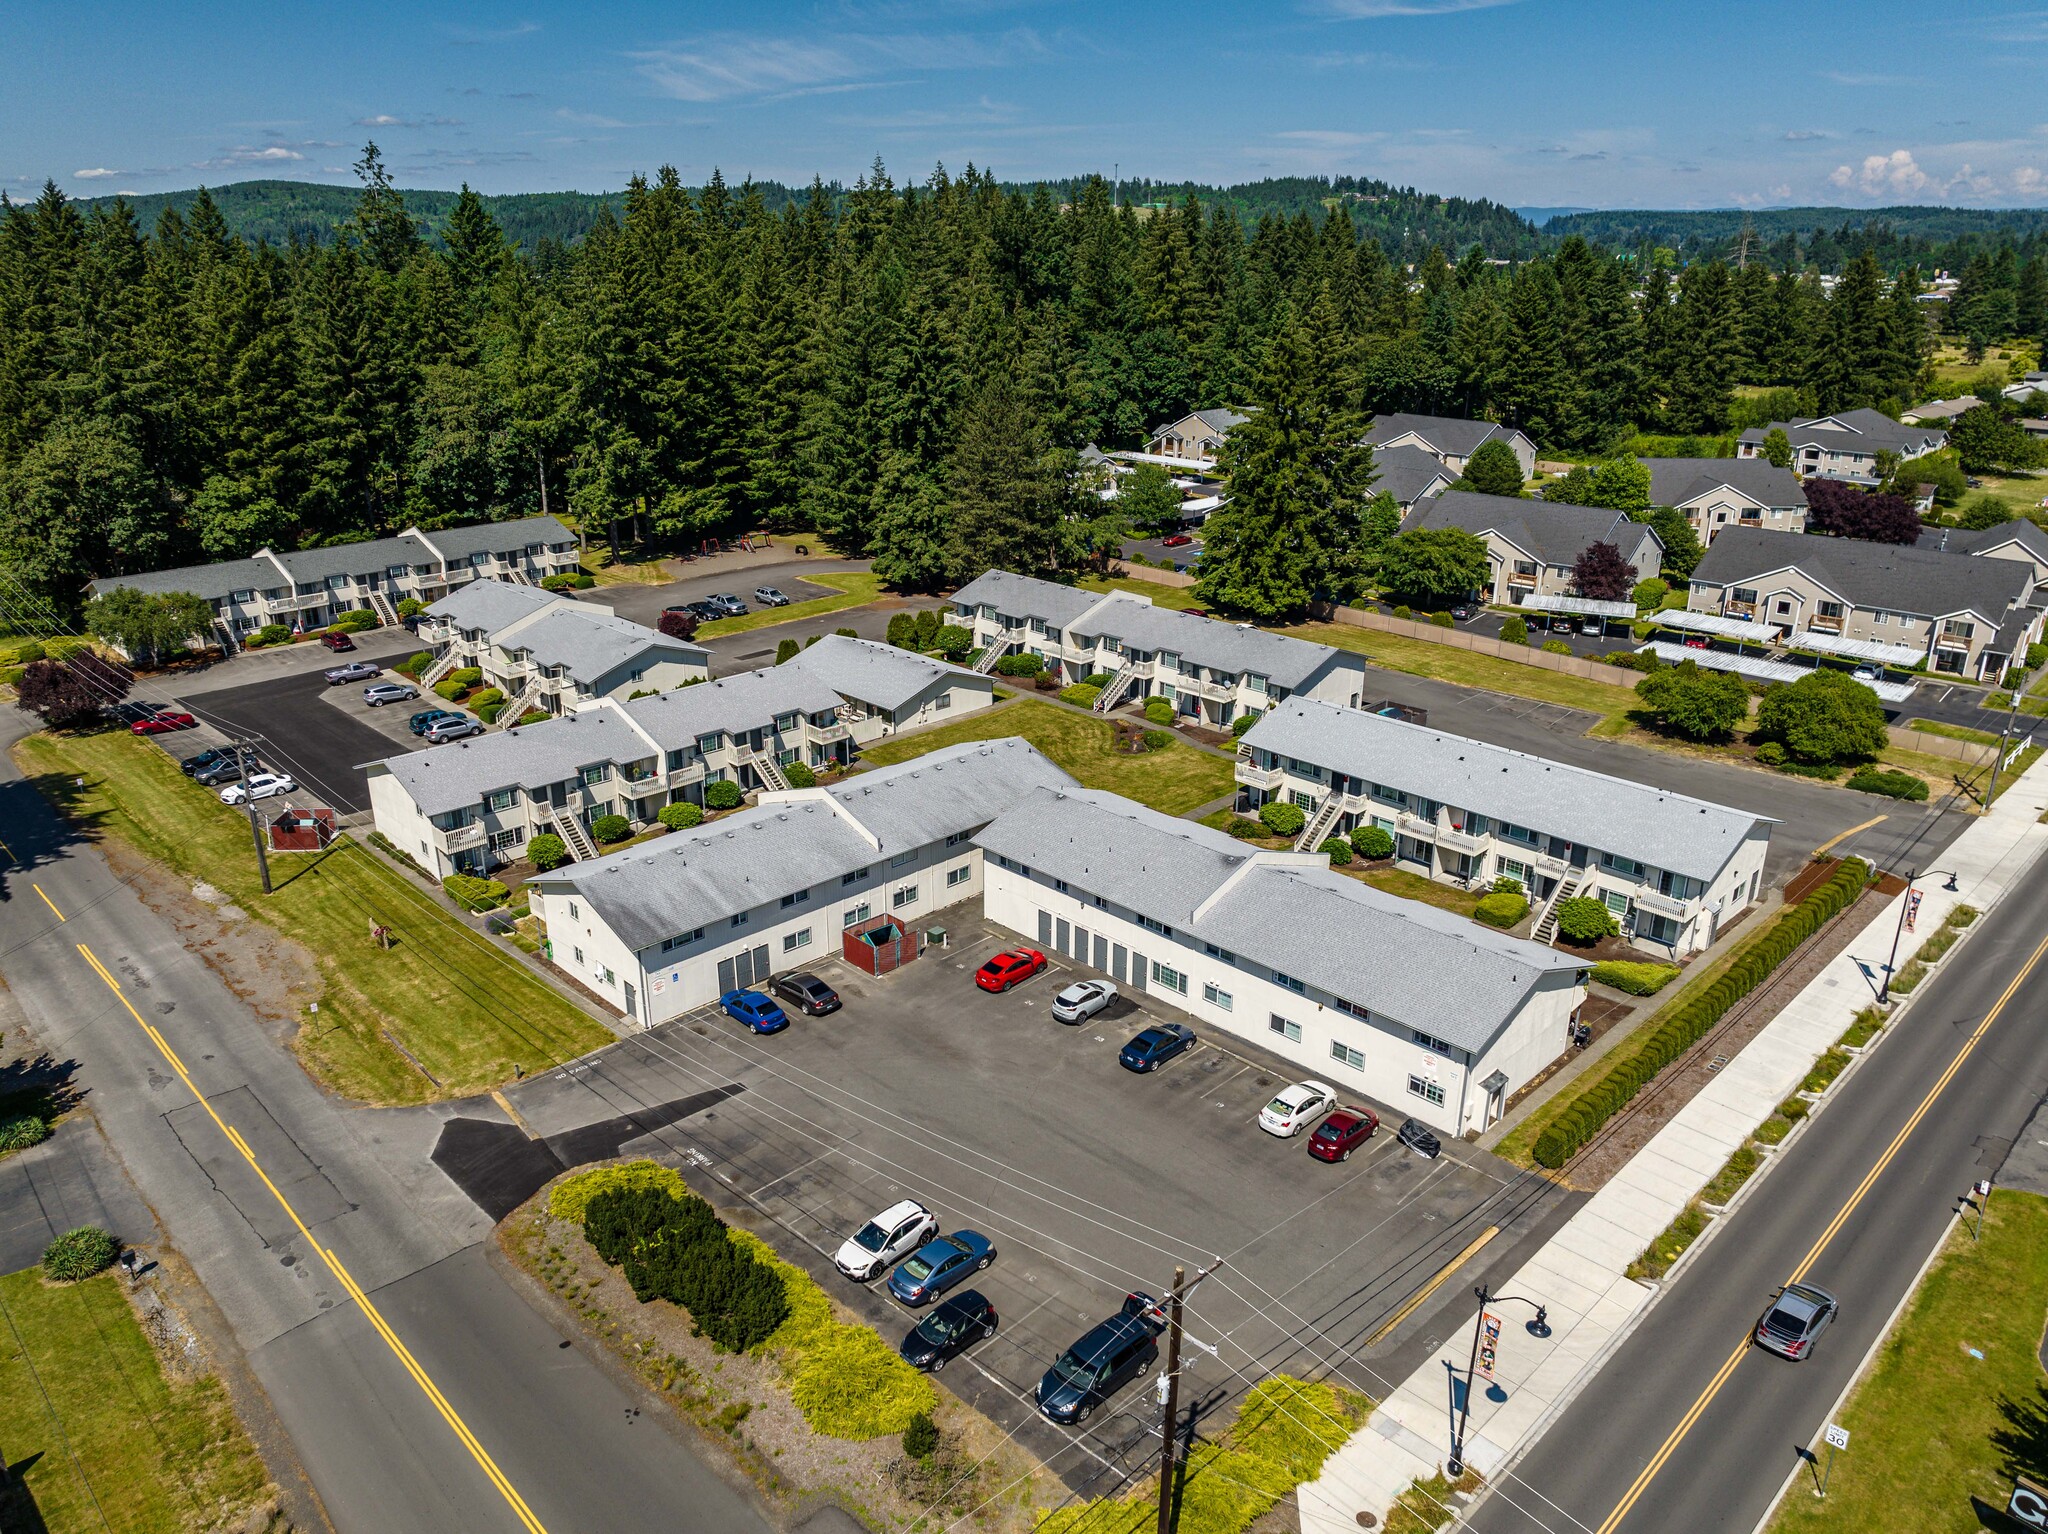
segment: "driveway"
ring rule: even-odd
[[[366,812],[370,806],[362,764],[418,747],[404,730],[405,719],[425,703],[395,704],[372,710],[362,703],[363,682],[330,689],[318,671],[286,675],[199,696],[196,707],[208,729],[158,738],[175,756],[187,757],[206,745],[219,743],[229,729],[254,739],[265,765],[287,773],[323,802],[344,813]]]

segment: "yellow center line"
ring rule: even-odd
[[[10,845],[4,839],[0,839],[0,851],[4,851],[7,857],[11,861],[18,861]]]
[[[188,1075],[185,1066],[160,1033],[140,1016],[114,977],[84,943],[76,945],[79,952],[159,1050],[226,1139],[250,1166],[313,1251],[317,1253],[506,1501],[528,1534],[547,1534],[544,1527],[430,1377],[333,1252],[317,1243],[293,1206],[268,1176],[241,1133],[222,1119]]]
[[[1803,1279],[1857,1208],[2018,991],[2048,952],[2048,939],[2044,937],[1989,1011],[1890,1142],[1787,1280],[1791,1284]],[[1746,1334],[1600,1527],[1596,1534],[1613,1534],[1750,1350],[1751,1338]]]
[[[64,922],[66,919],[63,914],[47,894],[40,886],[32,881],[32,887],[60,922]]]
[[[1376,1345],[1393,1332],[1446,1281],[1499,1233],[1499,1226],[1490,1226],[1475,1238],[1425,1285],[1406,1301],[1393,1316],[1368,1338],[1366,1346]]]

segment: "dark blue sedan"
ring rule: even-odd
[[[777,1003],[762,993],[751,990],[732,990],[720,996],[720,1005],[728,1015],[746,1024],[757,1034],[772,1034],[789,1026],[790,1019]]]
[[[1186,1025],[1167,1023],[1148,1027],[1126,1044],[1119,1053],[1119,1063],[1133,1072],[1148,1072],[1192,1046],[1196,1041],[1196,1034]]]
[[[897,1266],[888,1283],[889,1292],[912,1308],[929,1302],[971,1273],[986,1269],[997,1254],[989,1238],[974,1230],[962,1230],[931,1240]]]

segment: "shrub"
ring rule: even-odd
[[[436,695],[447,701],[454,702],[465,691],[464,687],[451,676],[435,684],[433,690]]]
[[[642,1303],[661,1297],[688,1310],[694,1334],[706,1337],[720,1351],[741,1352],[765,1342],[791,1314],[780,1275],[734,1241],[708,1204],[690,1194],[678,1195],[651,1181],[599,1191],[586,1202],[583,1221],[586,1238],[607,1264],[618,1267]]]
[[[859,636],[856,630],[851,627],[843,626],[834,629],[833,634],[838,637],[858,638]]]
[[[1224,828],[1227,834],[1239,839],[1251,839],[1261,837],[1267,834],[1265,828],[1259,821],[1241,816],[1236,816],[1227,822]]]
[[[796,639],[787,638],[778,642],[773,663],[778,666],[793,658],[800,653],[801,647]]]
[[[405,597],[398,602],[395,609],[397,616],[402,620],[415,617],[425,611],[426,604],[416,597]]]
[[[1869,767],[1859,769],[1848,778],[1846,785],[1849,789],[1909,801],[1926,801],[1929,797],[1929,785],[1922,779],[1912,774],[1896,770],[1881,770]]]
[[[1513,644],[1527,644],[1529,640],[1529,630],[1526,622],[1521,616],[1511,616],[1503,622],[1499,637],[1502,642]]]
[[[938,1430],[930,1414],[926,1412],[920,1412],[912,1417],[902,1434],[902,1446],[904,1454],[910,1458],[922,1460],[928,1458],[936,1451],[939,1441]]]
[[[1474,919],[1488,925],[1505,930],[1511,928],[1525,918],[1530,908],[1530,901],[1521,893],[1494,892],[1481,898],[1473,913]]]
[[[607,844],[624,840],[630,835],[631,827],[627,817],[617,814],[608,814],[597,817],[591,824],[591,835],[598,844]]]
[[[601,1167],[572,1175],[559,1182],[549,1194],[548,1210],[553,1217],[579,1225],[583,1223],[588,1205],[599,1193],[652,1186],[679,1200],[690,1195],[679,1173],[647,1159],[624,1164]]]
[[[1956,928],[1965,928],[1977,919],[1980,913],[1977,908],[1966,904],[1961,904],[1952,909],[1945,921],[1945,925]]]
[[[410,656],[393,668],[415,681],[432,664],[433,658],[431,652],[421,651]]]
[[[380,623],[374,611],[366,607],[343,612],[329,628],[327,632],[355,633],[378,627]]]
[[[1884,1025],[1884,1014],[1877,1008],[1873,1006],[1865,1008],[1857,1014],[1851,1026],[1837,1042],[1838,1048],[1853,1049],[1864,1046],[1881,1031]]]
[[[575,577],[566,573],[559,573],[545,576],[540,583],[543,589],[552,592],[558,592],[574,588]]]
[[[113,1235],[97,1227],[81,1226],[61,1235],[46,1248],[41,1262],[46,1278],[59,1282],[76,1282],[93,1276],[110,1266],[120,1254],[120,1243]]]
[[[1350,837],[1353,847],[1361,857],[1371,860],[1383,859],[1391,856],[1394,850],[1394,841],[1391,833],[1380,827],[1368,824],[1355,828]]]
[[[505,696],[501,689],[494,687],[485,687],[471,695],[466,701],[469,706],[478,709],[488,706],[502,704]]]
[[[887,643],[900,648],[915,649],[917,636],[915,615],[908,612],[898,612],[890,617],[886,626],[885,637]],[[1025,674],[1021,673],[1003,673],[1008,674]]]
[[[1262,715],[1262,710],[1248,710],[1238,715],[1233,721],[1231,728],[1234,737],[1241,738],[1258,723]]]
[[[1656,963],[1616,961],[1607,961],[1594,965],[1591,973],[1593,980],[1632,995],[1647,996],[1655,994],[1680,973],[1676,966]]]
[[[1026,653],[1005,656],[997,662],[994,668],[995,673],[1007,677],[1034,677],[1044,670],[1045,664],[1041,657]]]
[[[288,642],[291,637],[291,630],[285,625],[273,623],[265,625],[247,638],[244,642],[247,648],[258,648]]]
[[[1782,745],[1774,741],[1767,741],[1756,748],[1755,757],[1759,763],[1769,766],[1781,766],[1787,761],[1787,753]]]
[[[526,846],[527,857],[541,872],[549,871],[561,865],[567,859],[567,847],[559,835],[544,832],[533,837]]]
[[[828,1436],[860,1441],[906,1430],[912,1417],[934,1410],[937,1395],[929,1381],[905,1363],[871,1328],[837,1324],[806,1351],[791,1384],[791,1399],[814,1430]]]
[[[1393,616],[1398,619],[1412,620],[1413,616],[1412,609],[1406,605],[1397,605],[1393,610]]]
[[[1433,626],[1445,628],[1451,628],[1455,626],[1453,616],[1447,611],[1438,611],[1431,614],[1430,621]]]
[[[2000,686],[2009,691],[2018,691],[2024,687],[2027,674],[2024,668],[2017,667],[2008,667],[2002,674]]]
[[[1833,764],[1822,764],[1787,760],[1777,765],[1777,770],[1790,775],[1824,781],[1832,781],[1838,778],[1843,770],[1841,766]]]
[[[23,665],[49,658],[45,646],[39,642],[31,640],[12,647],[11,659],[14,664]]]
[[[782,764],[783,775],[792,788],[810,788],[817,784],[817,774],[810,766],[801,762],[793,761]]]
[[[474,710],[481,721],[486,724],[491,724],[496,722],[504,706],[502,701],[479,704],[473,704]],[[637,693],[633,696],[644,696],[648,694]]]
[[[663,807],[657,814],[658,821],[672,831],[688,829],[701,825],[704,819],[704,811],[699,805],[686,802],[678,802]]]
[[[1084,684],[1099,688],[1106,687],[1113,679],[1111,674],[1107,672],[1097,672],[1088,675],[1082,679]]]
[[[1824,1053],[1816,1062],[1803,1081],[1801,1090],[1810,1094],[1824,1093],[1836,1078],[1848,1065],[1852,1057],[1840,1047],[1833,1047]]]
[[[1632,601],[1638,609],[1660,610],[1670,589],[1669,585],[1659,577],[1649,577],[1638,583],[1632,591]]]
[[[737,808],[744,800],[743,792],[737,783],[730,780],[721,780],[705,786],[704,803],[708,809],[722,811]]]
[[[1569,644],[1562,640],[1552,639],[1544,642],[1540,647],[1541,652],[1559,655],[1570,655],[1574,653]]]
[[[1557,931],[1567,942],[1588,946],[1601,938],[1617,935],[1619,929],[1616,918],[1603,902],[1586,896],[1577,896],[1560,903],[1557,908]]]
[[[1299,806],[1277,801],[1260,806],[1257,818],[1272,836],[1290,836],[1298,835],[1306,823],[1306,815]]]
[[[973,647],[972,631],[965,626],[947,624],[941,626],[934,635],[930,648],[949,660],[957,663],[964,660]]]
[[[49,1137],[49,1125],[39,1116],[32,1113],[0,1117],[0,1152],[22,1150],[37,1144]]]
[[[1701,1197],[1706,1203],[1724,1207],[1761,1164],[1762,1156],[1753,1145],[1745,1144],[1736,1150],[1721,1170],[1702,1191]]]
[[[939,609],[926,608],[914,614],[914,640],[916,648],[922,651],[931,649],[945,620]]]
[[[1139,737],[1146,751],[1162,750],[1174,744],[1174,736],[1169,730],[1145,730]]]
[[[1349,842],[1341,836],[1332,836],[1321,843],[1318,849],[1329,857],[1331,864],[1339,867],[1347,865],[1354,859],[1354,851]]]
[[[1527,895],[1526,888],[1522,880],[1511,876],[1501,875],[1495,878],[1490,887],[1489,893],[1502,894]]]
[[[1101,688],[1085,683],[1075,683],[1061,689],[1058,695],[1061,699],[1077,706],[1091,709],[1100,694]]]
[[[1825,668],[1814,670],[1793,683],[1772,687],[1761,700],[1755,721],[1758,734],[1782,742],[1789,756],[1796,761],[1824,764],[1870,759],[1890,742],[1882,706],[1874,691],[1845,672]]]
[[[465,690],[479,685],[483,679],[481,669],[477,667],[460,667],[450,673],[448,680],[456,683],[458,687]]]
[[[2024,657],[2024,666],[2029,670],[2038,670],[2048,663],[2048,643],[2036,642],[2028,645]]]
[[[1175,721],[1176,714],[1173,704],[1164,698],[1154,696],[1147,699],[1143,707],[1143,716],[1149,722],[1156,725],[1170,725]]]
[[[493,909],[504,904],[509,896],[508,886],[500,882],[467,874],[451,874],[442,879],[443,888],[457,903],[474,912],[481,912]]]

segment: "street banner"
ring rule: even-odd
[[[1490,1382],[1495,1378],[1498,1344],[1502,1329],[1501,1317],[1491,1311],[1482,1313],[1480,1346],[1478,1352],[1477,1373]]]

